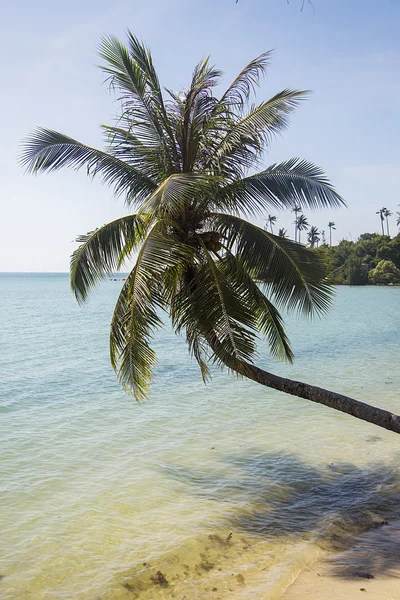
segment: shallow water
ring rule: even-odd
[[[344,537],[369,527],[374,520],[399,518],[400,474],[398,466],[399,442],[396,435],[311,403],[289,397],[219,372],[205,388],[196,366],[187,355],[184,341],[166,329],[154,340],[159,359],[150,401],[140,406],[120,390],[108,362],[108,323],[121,282],[105,282],[83,309],[73,301],[66,275],[0,275],[1,372],[0,377],[0,529],[0,598],[72,599],[92,600],[170,598],[275,598],[309,560],[328,548],[342,547]],[[289,377],[298,378],[400,412],[400,310],[400,288],[339,288],[331,315],[322,321],[287,320],[296,356],[295,366],[275,364],[260,345],[259,363]]]

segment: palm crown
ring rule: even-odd
[[[103,126],[106,143],[105,151],[97,150],[52,130],[38,128],[25,143],[21,161],[31,172],[54,171],[67,166],[77,169],[85,166],[90,176],[99,177],[125,199],[129,214],[78,238],[80,245],[71,257],[71,286],[79,302],[85,301],[89,291],[107,274],[120,269],[126,260],[135,255],[135,263],[119,295],[111,322],[110,345],[111,361],[123,384],[139,399],[146,397],[156,357],[150,345],[154,330],[161,325],[162,308],[167,311],[177,332],[184,331],[191,352],[199,362],[204,380],[209,376],[209,361],[235,369],[243,361],[252,361],[256,352],[257,332],[266,336],[272,355],[292,361],[292,353],[279,311],[283,308],[296,309],[308,314],[323,311],[328,307],[330,294],[321,265],[309,250],[285,238],[273,235],[244,218],[274,209],[291,209],[300,204],[309,208],[338,206],[343,202],[320,169],[307,161],[291,159],[256,172],[273,137],[287,126],[289,116],[307,92],[286,89],[261,104],[249,105],[256,84],[268,65],[270,53],[264,53],[249,63],[221,96],[217,97],[214,92],[222,74],[205,59],[196,66],[189,88],[181,93],[161,89],[149,50],[129,31],[127,47],[114,37],[104,38],[100,47],[104,71],[122,103],[122,112],[115,126]],[[258,287],[256,281],[262,277],[264,284]]]

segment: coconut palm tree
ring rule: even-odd
[[[332,229],[335,230],[336,230],[335,223],[330,221],[328,224],[329,230],[329,232],[330,244],[328,245],[332,246]]]
[[[301,212],[302,208],[300,205],[297,205],[292,208],[292,212],[296,213],[295,214],[294,229],[294,237],[295,243],[297,240],[297,225],[298,213]]]
[[[310,230],[309,230],[307,238],[311,248],[313,248],[318,245],[318,243],[320,240],[318,228],[315,226],[311,226]]]
[[[297,224],[296,224],[298,232],[298,240],[299,244],[301,240],[301,231],[306,230],[308,229],[309,225],[308,221],[305,215],[301,214],[297,219]]]
[[[264,230],[243,217],[276,209],[291,209],[301,201],[307,208],[341,206],[343,202],[320,169],[305,160],[291,159],[254,173],[252,168],[259,163],[273,136],[286,127],[288,116],[305,96],[304,92],[287,89],[256,105],[248,105],[253,88],[265,70],[271,55],[266,52],[249,63],[220,98],[213,94],[222,74],[205,59],[196,66],[189,87],[183,92],[162,91],[149,50],[129,31],[127,47],[114,37],[104,37],[100,49],[105,72],[123,107],[116,125],[103,127],[107,150],[98,150],[60,133],[41,127],[26,140],[21,160],[31,173],[56,171],[65,167],[85,168],[90,177],[99,177],[125,199],[128,214],[77,238],[80,244],[71,257],[71,285],[78,302],[84,302],[92,289],[103,277],[121,268],[130,257],[135,263],[120,292],[111,322],[110,337],[111,362],[125,388],[139,399],[146,398],[156,355],[150,344],[155,330],[162,325],[160,308],[168,312],[176,332],[185,332],[189,350],[199,364],[204,381],[210,377],[209,363],[222,365],[263,385],[323,404],[399,432],[400,424],[392,414],[320,388],[280,377],[254,366],[258,333],[265,336],[271,355],[292,362],[293,355],[278,308],[298,310],[307,315],[326,312],[332,294],[324,279],[325,270],[309,249]],[[262,273],[265,281],[260,287],[255,283]]]
[[[273,226],[276,222],[277,221],[277,217],[269,214],[267,218],[267,224],[269,224],[271,232],[272,234],[273,232]]]
[[[389,236],[390,236],[389,229],[389,225],[388,218],[394,214],[390,211],[391,210],[386,208],[384,212],[384,216],[386,220],[387,234]]]
[[[287,236],[287,230],[284,228],[280,228],[278,231],[278,236],[284,238],[288,237]]]
[[[375,213],[380,215],[381,226],[382,230],[382,235],[384,235],[384,225],[385,213],[387,210],[388,209],[384,207],[377,211]]]
[[[400,227],[400,212],[398,211],[396,212],[397,216],[396,221],[396,226]]]

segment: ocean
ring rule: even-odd
[[[4,600],[80,600],[159,599],[275,599],[307,563],[341,545],[346,537],[369,527],[373,521],[400,519],[399,438],[394,434],[307,401],[293,398],[222,372],[215,372],[212,382],[204,387],[197,365],[189,358],[184,339],[176,336],[167,325],[153,340],[159,361],[148,401],[139,405],[121,389],[109,364],[108,339],[110,317],[122,282],[107,280],[94,292],[87,305],[79,307],[71,294],[67,274],[0,274],[0,529],[0,597]],[[269,357],[266,346],[260,343],[258,364],[282,375],[315,384],[400,413],[400,287],[367,287],[338,287],[332,309],[326,318],[313,321],[293,316],[285,318],[296,359],[294,365],[282,365]]]

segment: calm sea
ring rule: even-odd
[[[70,292],[67,274],[4,274],[0,276],[0,530],[0,595],[2,599],[107,600],[118,599],[275,598],[309,560],[333,546],[344,532],[355,532],[369,525],[372,518],[400,518],[399,438],[393,434],[303,400],[295,399],[223,373],[216,373],[211,384],[203,386],[196,364],[189,359],[183,339],[175,336],[167,326],[154,340],[159,359],[149,402],[138,404],[121,390],[108,362],[108,325],[121,282],[107,281],[95,292],[86,307],[79,307]],[[261,344],[259,364],[287,376],[304,380],[400,412],[400,288],[340,287],[329,317],[315,322],[292,318],[286,321],[297,359],[293,366],[281,365],[270,359]]]

